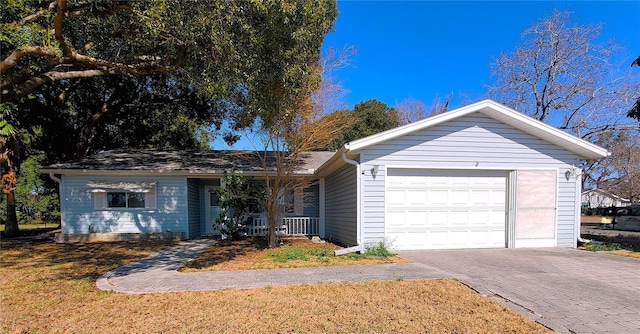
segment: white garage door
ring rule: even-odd
[[[395,249],[442,249],[465,248],[498,248],[505,247],[506,172],[499,171],[400,169],[389,169],[387,175],[385,233]]]

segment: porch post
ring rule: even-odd
[[[318,193],[319,199],[319,237],[321,238],[325,238],[325,178],[320,178],[319,181],[319,195]]]

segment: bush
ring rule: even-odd
[[[617,243],[606,243],[600,244],[590,243],[585,245],[585,249],[589,251],[597,252],[598,251],[614,251],[622,249],[621,245]]]
[[[371,245],[366,246],[365,249],[364,255],[369,256],[375,256],[386,257],[395,256],[396,254],[389,251],[385,241],[379,241],[378,243]]]

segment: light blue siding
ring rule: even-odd
[[[325,219],[325,237],[335,243],[345,246],[352,246],[357,245],[357,183],[356,167],[352,165],[346,165],[327,177],[325,181],[325,204],[326,208]]]
[[[61,194],[63,225],[62,233],[69,234],[89,233],[90,226],[93,231],[109,233],[153,233],[170,231],[176,233],[185,233],[188,237],[187,183],[185,177],[143,177],[99,177],[77,176],[62,176]],[[145,181],[149,182],[156,181],[156,209],[94,209],[94,195],[86,185],[91,181],[109,181],[130,182]]]
[[[579,180],[565,178],[565,172],[580,160],[580,156],[479,113],[474,113],[457,119],[378,144],[362,151],[360,157],[361,167],[366,173],[362,176],[362,206],[363,242],[367,243],[384,239],[385,205],[385,176],[387,167],[414,167],[444,169],[458,168],[467,169],[495,169],[507,171],[521,169],[558,169],[557,246],[564,247],[575,247],[577,237],[575,230],[577,218],[575,209],[579,199],[576,195]],[[377,163],[379,170],[374,179],[369,170]]]
[[[188,203],[188,216],[189,234],[189,238],[193,238],[201,236],[201,223],[200,202],[199,179],[187,179]]]

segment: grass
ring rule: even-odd
[[[581,248],[589,251],[605,251],[611,254],[629,257],[640,258],[640,237],[636,236],[620,234],[614,236],[608,235],[587,234],[582,236],[587,239],[603,242],[605,244],[585,244],[581,246]]]
[[[546,329],[499,304],[481,296],[454,280],[408,280],[275,286],[258,289],[135,295],[122,294],[97,290],[94,282],[104,272],[162,249],[167,244],[157,243],[106,243],[79,245],[60,245],[42,241],[34,242],[24,239],[3,241],[0,245],[0,333],[102,333],[106,332],[173,333],[397,333],[425,332],[442,333],[551,333]]]
[[[284,245],[274,249],[267,249],[264,239],[249,239],[234,241],[221,241],[193,260],[183,265],[182,271],[187,272],[221,270],[241,270],[264,269],[324,266],[371,264],[396,263],[404,263],[409,262],[390,253],[385,256],[370,253],[360,254],[351,253],[343,256],[334,256],[334,250],[341,248],[331,243],[313,243],[308,239],[286,239]]]
[[[33,230],[48,230],[56,228],[58,225],[58,223],[39,223],[37,224],[19,224],[19,229],[20,231]],[[0,224],[0,232],[2,232],[6,229],[4,224]]]

